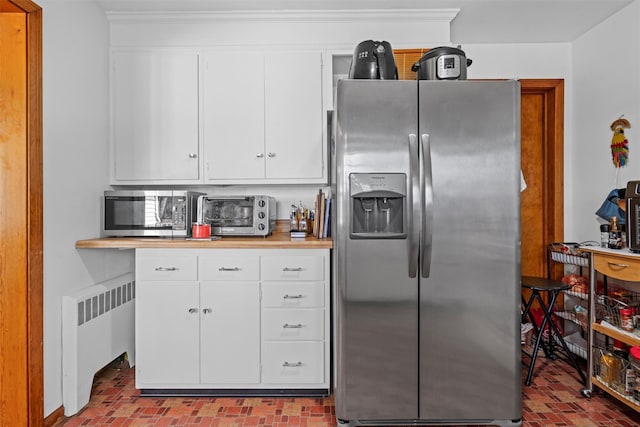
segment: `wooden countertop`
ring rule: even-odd
[[[106,237],[76,241],[76,248],[83,249],[124,249],[147,248],[221,248],[252,249],[329,249],[333,247],[332,238],[318,239],[311,236],[303,239],[292,239],[288,232],[276,232],[266,238],[260,237],[223,237],[217,240],[194,241],[183,238]]]
[[[640,253],[636,253],[632,252],[627,248],[617,249],[613,249],[605,248],[598,246],[580,246],[579,250],[583,252],[590,252],[595,254],[606,255],[617,256],[625,258],[633,259],[640,262]]]

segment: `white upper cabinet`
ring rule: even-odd
[[[112,55],[112,144],[111,183],[115,185],[166,184],[321,184],[327,182],[322,82],[322,52],[313,52],[185,51],[146,48],[115,51]]]
[[[215,52],[207,55],[204,60],[203,83],[203,133],[205,157],[205,182],[214,184],[255,183],[326,183],[324,160],[326,156],[323,139],[322,74],[322,57],[320,52],[294,52],[226,53]]]
[[[219,179],[232,180],[264,179],[264,125],[265,121],[264,106],[264,62],[262,54],[226,52],[207,55],[204,59],[203,84],[203,135],[205,146],[206,179],[210,181]]]
[[[292,54],[286,53],[268,54],[265,59],[265,139],[266,161],[265,177],[269,179],[302,180],[307,181],[320,180],[323,176],[323,142],[322,75],[322,61],[320,52],[310,52]]]
[[[113,52],[112,59],[112,146],[111,184],[140,184],[201,183],[199,147],[199,54],[190,52],[172,52],[152,50]]]

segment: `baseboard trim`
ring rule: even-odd
[[[63,418],[64,418],[64,410],[63,406],[61,406],[58,408],[45,418],[43,426],[46,427],[51,427],[55,425],[57,421]]]

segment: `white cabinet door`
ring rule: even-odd
[[[271,53],[265,56],[265,143],[267,159],[266,164],[266,178],[270,180],[287,180],[309,182],[323,177],[323,131],[322,88],[322,59],[320,52],[287,52],[285,53]]]
[[[201,283],[201,375],[200,382],[204,384],[227,383],[256,385],[260,383],[260,299],[258,282],[224,282],[209,281]]]
[[[112,112],[113,116],[112,183],[117,184],[146,182],[169,183],[180,183],[197,182],[200,178],[199,156],[198,89],[198,54],[154,51],[135,51],[131,52],[114,52],[112,59]]]
[[[248,183],[314,183],[323,182],[324,164],[326,155],[323,140],[322,77],[322,61],[320,52],[272,52],[268,53],[232,52],[219,52],[206,55],[204,59],[203,84],[203,134],[207,182],[227,184]]]
[[[198,349],[200,344],[199,323],[199,287],[198,282],[138,281],[136,287],[136,386],[141,389],[154,384],[172,385],[196,384],[199,380],[199,354]]]
[[[234,180],[239,182],[250,179],[264,179],[265,155],[264,149],[264,56],[257,53],[220,52],[206,56],[204,60],[203,81],[203,135],[205,155],[206,181],[224,180]]]

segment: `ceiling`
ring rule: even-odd
[[[175,12],[254,11],[273,11],[384,10],[391,9],[406,10],[443,9],[459,9],[458,13],[451,24],[451,42],[456,43],[524,43],[571,42],[596,25],[634,1],[635,0],[95,0],[107,12]]]

